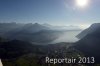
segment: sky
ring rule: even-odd
[[[34,22],[41,23],[46,23],[54,25],[78,25],[85,26],[89,25],[93,23],[97,23],[100,22],[100,0],[89,0],[89,1],[86,6],[82,7],[78,6],[77,5],[75,0],[0,0],[0,22],[9,22],[26,23],[36,23]]]

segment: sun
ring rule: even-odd
[[[76,2],[77,6],[82,7],[86,7],[84,6],[88,5],[88,1],[90,0],[76,0]]]

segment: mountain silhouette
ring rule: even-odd
[[[91,32],[86,33],[86,37],[85,35],[82,39],[75,43],[75,48],[81,51],[87,55],[85,56],[90,56],[95,57],[96,61],[96,62],[100,62],[100,58],[99,60],[100,56],[100,52],[99,54],[100,48],[100,24],[99,23],[97,24],[98,23],[94,24],[87,29],[87,30]],[[86,31],[86,30],[85,29],[85,31]],[[84,32],[84,31],[83,30],[83,32]],[[82,35],[82,34],[81,33],[81,35]]]
[[[4,59],[7,58],[5,59],[10,58],[12,58],[17,57],[24,54],[28,53],[32,51],[31,49],[33,49],[33,45],[27,42],[25,42],[17,40],[11,40],[13,41],[4,42],[0,43],[0,58]]]
[[[82,31],[81,33],[76,36],[77,38],[81,39],[86,36],[86,35],[95,31],[100,28],[100,23],[95,23],[93,24],[88,28]]]
[[[17,40],[13,40],[11,41],[0,42],[0,58],[3,59],[11,59],[16,58],[25,54],[33,53],[36,54],[34,53],[39,53],[40,52],[39,49],[43,47],[39,45],[35,45],[31,43],[23,41]]]
[[[36,23],[32,24],[33,23],[23,24],[9,23],[2,23],[4,24],[0,23],[1,27],[0,25],[1,29],[0,28],[1,33],[0,36],[4,38],[6,38],[10,40],[19,40],[31,42],[37,42],[37,43],[41,42],[39,43],[44,42],[50,42],[57,38],[58,34],[62,33],[59,31],[60,32],[51,30],[46,26],[44,26],[40,24]],[[7,32],[6,30],[7,28]]]

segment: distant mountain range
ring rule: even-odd
[[[18,23],[19,24],[15,23],[0,23],[0,36],[4,38],[7,38],[9,40],[19,40],[31,42],[40,43],[50,43],[55,40],[59,38],[60,36],[61,38],[61,35],[67,31],[73,30],[71,31],[75,30],[73,31],[80,31],[80,29],[79,28],[71,29],[73,28],[72,25],[69,29],[69,27],[65,28],[63,26],[57,27],[59,26],[54,26],[47,24],[43,24],[33,23],[35,24],[30,23],[26,24],[22,24]]]
[[[77,42],[75,44],[75,48],[76,48],[84,53],[88,56],[90,56],[95,57],[96,61],[96,62],[100,62],[100,23],[96,23],[90,26],[90,27],[79,34],[78,37],[82,38]]]
[[[54,31],[50,30],[50,28],[39,24],[37,23],[33,24],[31,23],[27,24],[23,24],[9,23],[1,23],[0,26],[1,24],[0,28],[0,32],[1,30],[0,35],[1,37],[6,38],[10,40],[17,39],[15,40],[20,40],[34,42],[40,42],[40,43],[44,42],[48,42],[53,40],[56,39],[59,33],[58,31]]]
[[[50,28],[50,29],[55,30],[83,30],[78,26],[71,25],[65,26],[55,26],[45,23],[43,25]]]

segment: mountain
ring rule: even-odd
[[[19,27],[18,25],[20,24],[15,24],[14,23],[15,27],[11,27],[10,29],[8,24],[9,31],[3,33],[5,37],[6,36],[9,37],[11,35],[21,33],[33,33],[38,32],[42,30],[49,30],[49,28],[41,25],[37,23],[33,24],[31,23],[27,23],[29,24],[24,24]],[[6,26],[4,25],[3,25],[1,26],[4,26],[0,28],[2,28],[3,31]],[[11,26],[13,26],[12,24]],[[17,25],[17,29],[16,27]],[[2,30],[1,32],[3,32]],[[4,28],[3,29],[3,27],[4,27]],[[12,30],[12,28],[13,28],[13,29]]]
[[[76,26],[54,26],[44,23],[46,24],[42,24],[34,23],[35,24],[30,23],[26,24],[14,23],[0,23],[0,36],[4,38],[6,38],[10,40],[17,40],[26,41],[34,43],[40,44],[44,43],[42,44],[46,43],[45,44],[52,43],[56,42],[55,43],[59,42],[69,42],[67,41],[71,40],[75,41],[73,39],[74,37],[76,41],[77,39],[75,37],[77,33],[78,35],[79,31],[82,31]],[[66,38],[65,37],[66,34],[66,37],[70,37],[71,36],[69,35],[74,36],[69,39],[69,40]],[[63,41],[63,37],[65,40]],[[61,38],[61,39],[58,38],[62,37]]]
[[[82,38],[82,39],[75,43],[75,48],[83,52],[86,56],[88,56],[92,57],[90,56],[95,57],[97,63],[98,61],[100,64],[100,52],[99,54],[100,48],[100,24],[98,23],[99,24],[94,24],[90,27],[87,29],[92,32],[88,32],[87,35]],[[90,28],[90,29],[89,30],[89,28]],[[86,31],[86,30],[85,29],[85,31]],[[92,30],[94,31],[91,31]]]
[[[13,39],[19,40],[31,42],[44,43],[48,43],[58,38],[59,36],[60,35],[64,33],[60,31],[48,30],[42,30],[38,32],[33,33],[35,32],[30,33],[32,32],[23,31],[13,32],[8,33],[7,39],[8,38],[11,40],[15,40]]]
[[[2,34],[0,34],[0,36],[6,38],[10,40],[15,40],[13,39],[26,41],[33,42],[48,42],[53,40],[56,39],[59,33],[58,31],[53,31],[48,28],[48,27],[41,25],[37,23],[32,24],[32,23],[25,24],[21,24],[20,26],[20,24],[12,23],[0,23],[1,27],[0,25],[1,29],[0,30]],[[7,32],[6,30],[7,28]]]
[[[32,53],[33,54],[44,55],[48,54],[48,50],[50,52],[54,52],[56,50],[60,50],[58,49],[62,48],[62,50],[66,48],[67,46],[67,48],[72,44],[70,43],[60,43],[56,44],[42,45],[36,45],[34,42],[34,44],[24,41],[17,40],[14,40],[10,41],[0,42],[0,58],[3,59],[11,59],[19,57],[23,55],[29,54]]]
[[[41,25],[51,28],[52,26],[53,28],[53,26],[47,23],[45,23]]]
[[[25,42],[14,40],[13,41],[5,42],[0,43],[0,58],[4,59],[7,58],[13,58],[22,54],[21,52],[26,52],[28,51],[26,47],[29,47],[30,45]],[[28,46],[26,46],[26,45],[27,45]],[[25,51],[25,50],[26,50],[27,51]]]
[[[13,41],[9,41],[0,43],[0,58],[3,59],[9,59],[18,57],[22,55],[30,53],[34,53],[37,49],[37,46],[32,44],[28,42],[17,40],[11,40]],[[38,52],[38,51],[37,50],[37,52]]]
[[[7,32],[18,29],[22,28],[24,25],[25,24],[21,24],[11,23],[0,23],[0,36],[4,37],[5,36]]]
[[[3,42],[0,46],[0,57],[2,60],[3,65],[6,66],[35,66],[33,65],[38,66],[42,66],[40,65],[45,66],[49,65],[47,64],[49,63],[45,63],[45,59],[46,57],[55,58],[67,58],[65,57],[69,58],[71,57],[76,58],[80,53],[80,56],[83,56],[83,54],[81,54],[81,53],[77,51],[72,48],[69,47],[73,44],[69,43],[63,43],[65,42],[55,44],[43,45],[38,45],[32,44],[28,42],[17,40],[11,40],[13,41]],[[74,66],[74,64],[69,64],[71,65],[64,63],[64,66],[72,66],[72,65]],[[51,66],[61,66],[61,64],[51,64]],[[81,66],[77,64],[76,66]]]
[[[3,42],[7,40],[1,37],[0,38],[0,42]]]
[[[99,28],[100,28],[100,23],[95,23],[93,24],[88,28],[84,30],[79,34],[76,36],[77,38],[81,39],[86,36],[86,35],[95,31]]]
[[[31,24],[33,23],[28,23],[30,24],[26,24],[23,28],[24,29],[20,31],[24,32],[33,33],[38,32],[42,30],[49,30],[49,28],[45,26],[41,25],[37,23]]]
[[[71,25],[67,26],[54,26],[47,23],[45,23],[42,25],[48,27],[52,30],[62,30],[60,31],[64,30],[62,31],[67,30],[83,30],[78,26]]]

